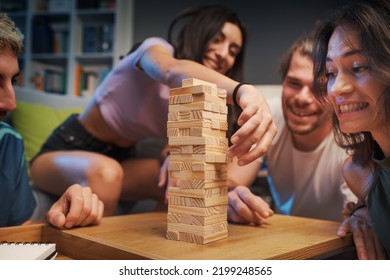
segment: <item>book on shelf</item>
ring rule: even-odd
[[[100,49],[101,52],[111,52],[113,49],[113,43],[114,25],[112,24],[102,24],[100,28],[101,28],[101,32]]]
[[[66,74],[64,70],[62,69],[44,69],[37,71],[34,76],[34,81],[36,90],[44,91],[48,93],[65,94],[66,92]]]
[[[69,26],[68,24],[63,22],[64,23],[58,22],[60,23],[52,23],[50,26],[53,33],[53,38],[52,36],[53,42],[53,53],[66,53],[68,48]]]
[[[83,26],[83,34],[82,47],[82,51],[86,53],[99,52],[111,52],[113,49],[113,41],[114,25],[110,23],[88,23]]]
[[[71,1],[67,0],[49,0],[48,5],[48,11],[53,12],[69,12],[71,9]]]
[[[93,52],[98,52],[99,50],[100,24],[85,24],[83,27],[83,36],[82,47],[82,51],[86,53]]]
[[[56,244],[52,243],[25,242],[6,242],[2,241],[4,242],[0,242],[0,260],[49,260],[55,258],[57,254],[56,248]]]
[[[80,96],[91,97],[94,95],[95,91],[98,86],[104,79],[110,71],[107,67],[95,67],[85,68],[80,65],[75,65],[74,96]]]
[[[68,48],[69,36],[69,24],[66,22],[54,22],[43,16],[36,16],[33,18],[32,35],[32,53],[43,53],[47,54],[58,53],[66,53]]]
[[[33,18],[32,31],[32,52],[35,53],[52,53],[53,51],[53,34],[49,21],[46,17],[41,16],[37,16]]]

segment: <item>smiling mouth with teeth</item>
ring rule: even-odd
[[[368,103],[353,103],[355,104],[339,105],[339,111],[341,114],[344,113],[359,111],[365,109],[367,106],[368,108]]]
[[[293,107],[290,107],[290,108],[293,113],[294,114],[301,117],[306,117],[311,116],[316,114],[314,113],[307,113],[295,110]]]

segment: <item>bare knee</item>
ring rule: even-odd
[[[87,171],[87,178],[86,185],[90,186],[103,202],[105,206],[104,216],[115,214],[114,213],[117,206],[122,189],[123,181],[123,170],[121,166],[118,162],[114,160],[109,158],[105,158],[95,162],[90,165]]]

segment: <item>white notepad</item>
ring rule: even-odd
[[[20,242],[16,243],[12,242],[0,242],[0,260],[43,260],[54,259],[57,254],[56,251],[56,244],[52,243],[28,243]]]

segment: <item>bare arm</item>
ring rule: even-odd
[[[254,181],[255,180],[261,165],[262,161],[263,160],[256,160],[244,166],[239,166],[237,163],[237,158],[233,158],[232,162],[228,163],[227,174],[227,185],[229,189],[233,188],[237,186],[250,186]]]
[[[358,198],[362,198],[365,191],[366,191],[372,177],[372,171],[368,168],[364,168],[352,162],[352,158],[348,157],[344,162],[342,169],[343,176],[348,186],[351,190]]]
[[[267,103],[263,97],[253,85],[243,85],[239,90],[237,96],[237,100],[243,111],[238,120],[238,124],[242,127],[231,137],[232,146],[228,149],[228,156],[232,157],[237,156],[239,165],[244,165],[253,161],[263,155],[270,145],[277,131],[276,127],[274,123]],[[181,86],[181,80],[188,78],[196,78],[217,84],[218,88],[223,88],[227,90],[227,99],[228,103],[233,104],[232,97],[232,93],[238,82],[200,64],[189,60],[180,60],[176,59],[164,48],[160,46],[154,46],[149,48],[141,58],[139,64],[140,68],[148,75],[154,79],[171,87],[177,87]],[[253,143],[257,145],[251,150]]]
[[[366,206],[365,206],[355,210],[353,209],[349,217],[346,218],[337,231],[338,236],[343,237],[348,233],[352,233],[357,253],[359,259],[385,259],[385,252],[371,224],[371,219]],[[364,168],[352,162],[352,158],[349,158],[345,161],[342,169],[344,178],[348,186],[357,197],[361,199],[368,186],[372,176],[372,171],[368,168]]]
[[[259,160],[252,162],[245,166],[239,166],[235,157],[232,162],[228,164],[228,172],[227,185],[230,190],[228,196],[228,217],[229,221],[237,223],[247,223],[259,225],[263,224],[263,220],[273,215],[274,213],[268,204],[260,197],[252,193],[249,187],[255,179],[261,165],[261,161]]]

